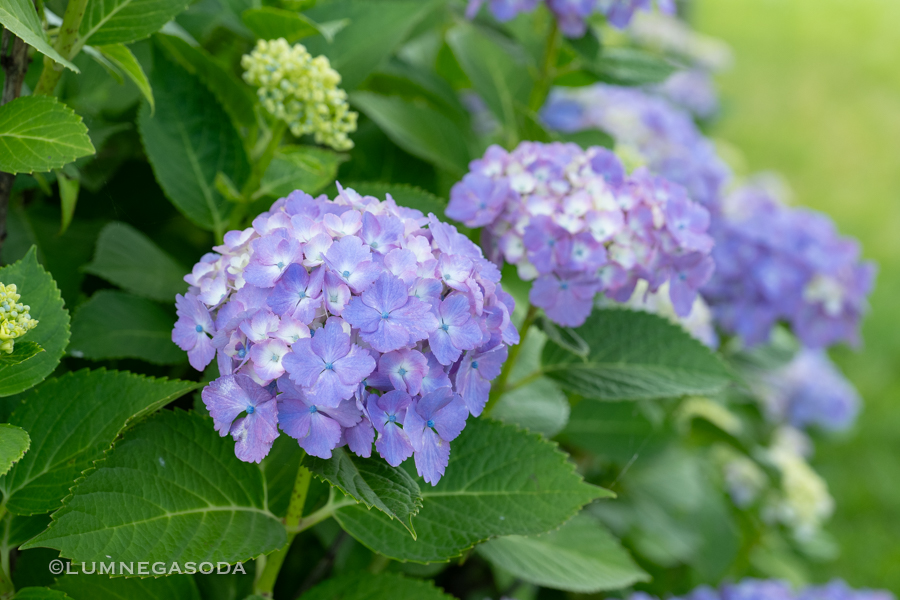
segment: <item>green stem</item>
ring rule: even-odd
[[[270,137],[259,156],[253,162],[252,174],[246,183],[243,190],[244,197],[249,201],[257,199],[256,193],[260,185],[262,178],[269,166],[287,130],[287,124],[280,119],[276,119],[273,124],[270,131]]]
[[[543,106],[553,81],[556,76],[556,65],[560,48],[561,34],[555,19],[553,19],[550,32],[548,34],[545,48],[544,57],[538,79],[531,92],[529,99],[528,106],[531,111],[536,112]]]
[[[4,529],[2,537],[3,541],[0,547],[0,598],[11,598],[15,593],[15,588],[11,579],[10,556],[11,549],[8,545],[9,536],[10,520],[6,518],[7,512],[4,504],[0,509],[0,520]]]
[[[507,391],[507,381],[520,353],[525,341],[528,331],[536,319],[539,309],[529,303],[527,313],[520,329],[520,340],[518,344],[510,348],[508,357],[498,378],[492,383],[492,387],[488,401],[483,412],[483,416],[488,416],[501,397]]]
[[[88,0],[69,0],[54,48],[67,60],[71,60],[80,50],[85,42],[78,37],[78,32],[85,13]],[[42,73],[34,91],[34,95],[52,95],[61,76],[64,67],[51,59],[44,57],[44,63]]]
[[[284,522],[287,533],[287,543],[279,550],[258,560],[262,569],[258,571],[254,587],[254,593],[265,598],[271,598],[278,575],[294,539],[299,531],[298,527],[302,519],[302,513],[311,480],[311,472],[301,464],[298,469],[287,513]]]

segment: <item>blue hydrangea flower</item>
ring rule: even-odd
[[[345,400],[336,406],[330,407],[315,403],[317,396],[308,394],[296,386],[288,378],[280,378],[278,382],[278,389],[282,392],[278,397],[278,420],[280,428],[288,435],[298,440],[300,446],[310,455],[325,459],[331,458],[333,449],[338,446],[345,428],[354,428],[363,420],[363,413],[357,408],[355,400]]]
[[[417,469],[427,483],[436,483],[444,473],[449,460],[449,442],[456,438],[464,428],[469,411],[459,395],[454,393],[450,387],[443,387],[423,396],[417,404],[407,410],[404,420],[404,429],[414,450],[414,456]]]
[[[462,396],[470,412],[475,416],[480,415],[488,399],[490,388],[490,381],[499,376],[503,364],[507,358],[508,350],[505,345],[499,344],[494,346],[466,352],[459,366],[455,379],[456,389]]]
[[[392,466],[397,466],[412,455],[414,451],[405,429],[400,427],[412,400],[409,395],[399,390],[395,390],[386,393],[382,396],[370,395],[367,404],[369,417],[378,435],[375,445],[382,457]]]
[[[176,311],[179,318],[174,327],[172,339],[182,350],[187,352],[191,366],[201,371],[213,360],[216,351],[211,342],[211,336],[216,333],[216,329],[208,310],[200,301],[197,294],[189,293],[183,296],[179,294],[176,298]]]
[[[271,294],[267,299],[267,304],[277,316],[283,316],[288,315],[304,323],[311,322],[323,300],[322,293],[325,270],[319,267],[310,273],[300,264],[291,264],[285,271],[281,278],[276,284]]]
[[[278,408],[273,394],[246,375],[222,376],[202,390],[201,397],[213,420],[215,428],[221,436],[232,435],[235,441],[235,453],[242,461],[259,463],[267,454],[278,435]]]

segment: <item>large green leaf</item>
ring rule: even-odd
[[[342,87],[353,90],[398,47],[402,44],[411,31],[436,5],[435,0],[337,0],[333,2],[323,3],[304,13],[316,22],[323,23],[348,19],[348,25],[336,33],[332,42],[320,36],[310,38],[303,43],[313,55],[324,54],[330,59],[331,65],[342,75]]]
[[[155,578],[112,578],[101,575],[90,575],[79,574],[65,576],[57,580],[52,589],[64,592],[74,600],[200,600],[201,597],[193,578],[188,575],[177,575]],[[81,570],[81,564],[75,568]],[[114,562],[107,559],[106,563]]]
[[[256,97],[251,88],[236,77],[200,46],[193,46],[177,36],[159,34],[154,37],[169,57],[190,73],[197,76],[217,98],[236,126],[250,127],[255,124],[254,106]]]
[[[76,600],[67,595],[63,592],[58,590],[54,590],[44,587],[27,587],[20,590],[13,596],[13,600]]]
[[[155,32],[188,6],[189,0],[88,0],[87,9],[79,29],[79,38],[94,45],[107,45],[119,43],[128,43],[146,37]]]
[[[31,450],[0,481],[5,506],[11,513],[27,515],[47,512],[58,507],[75,480],[108,449],[115,438],[134,420],[152,412],[197,387],[195,382],[149,378],[125,372],[101,370],[94,371],[82,370],[49,380],[26,395],[10,417],[11,423],[39,436]]]
[[[626,400],[676,397],[691,394],[703,395],[717,392],[729,383],[731,376],[724,363],[706,347],[678,326],[659,316],[644,312],[621,309],[594,310],[585,324],[573,331],[590,347],[585,356],[580,356],[551,341],[545,345],[542,360],[544,373],[555,380],[561,387],[585,397],[603,400]]]
[[[526,60],[527,54],[522,48],[518,48],[511,42],[493,33],[464,22],[447,33],[447,42],[453,50],[454,55],[479,95],[486,103],[495,116],[511,130],[515,130],[516,124],[515,104],[526,104],[532,84]]]
[[[358,108],[377,124],[391,140],[406,151],[453,173],[462,175],[467,169],[471,158],[464,133],[452,120],[429,106],[411,102],[399,97],[386,96],[360,91],[351,94],[351,103]]]
[[[136,358],[156,364],[177,364],[186,360],[186,354],[176,346],[171,339],[174,316],[154,302],[119,291],[101,290],[80,306],[73,318],[71,343],[68,352],[73,356],[94,360],[101,360],[125,358]]]
[[[674,435],[672,429],[665,427],[665,423],[650,419],[652,415],[641,402],[626,401],[618,402],[595,402],[583,401],[574,406],[569,422],[558,438],[563,442],[589,451],[607,460],[623,464],[639,456],[644,457],[651,455],[664,448]]]
[[[390,573],[370,574],[366,572],[330,579],[303,594],[303,600],[452,600],[452,597],[446,594],[431,582],[408,578],[400,574]]]
[[[419,210],[425,215],[432,213],[440,217],[446,207],[446,201],[427,191],[417,187],[406,184],[394,184],[378,182],[352,182],[345,185],[346,188],[351,188],[362,195],[369,195],[384,200],[389,193],[398,205]]]
[[[168,570],[173,562],[230,562],[244,561],[284,546],[287,540],[284,524],[267,508],[265,480],[258,465],[240,461],[234,454],[234,444],[219,438],[210,419],[197,414],[178,411],[163,411],[133,428],[98,467],[81,481],[63,507],[55,513],[49,529],[26,544],[24,548],[51,547],[59,550],[62,556],[77,561],[103,561],[108,554],[123,562],[136,561],[164,562]]]
[[[14,343],[14,347],[13,352],[8,354],[4,352],[0,352],[0,365],[15,365],[29,359],[43,351],[43,348],[38,344],[32,341],[26,340],[21,340]]]
[[[134,55],[128,47],[123,44],[113,44],[97,47],[98,51],[116,67],[122,71],[137,87],[150,104],[152,113],[155,107],[153,93],[146,75],[142,67]]]
[[[34,48],[55,61],[78,73],[77,67],[60,55],[49,43],[32,0],[5,0],[0,6],[0,24]]]
[[[13,464],[22,458],[30,446],[31,442],[29,435],[25,430],[17,426],[6,423],[0,424],[0,475],[7,473]]]
[[[477,547],[476,551],[490,562],[525,582],[545,587],[573,592],[590,594],[602,591],[619,589],[651,578],[636,565],[626,550],[621,547],[618,541],[597,519],[582,514],[576,516],[557,530],[538,536],[509,536],[497,538]]]
[[[46,172],[69,163],[80,157],[91,155],[95,151],[81,118],[72,109],[49,96],[28,96],[18,98],[0,107],[0,171],[19,173]]]
[[[223,233],[230,208],[227,201],[215,188],[214,183],[217,172],[223,172],[240,187],[249,172],[249,165],[241,139],[228,117],[211,92],[183,68],[171,62],[159,51],[154,51],[154,65],[150,80],[156,99],[156,112],[151,117],[149,105],[144,104],[139,113],[138,124],[146,151],[158,181],[172,203],[192,221],[202,227]]]
[[[585,504],[596,498],[612,496],[607,490],[585,483],[563,453],[544,438],[483,418],[470,420],[460,437],[452,443],[450,461],[445,474],[436,486],[422,488],[423,506],[415,518],[417,539],[413,540],[403,526],[380,513],[361,506],[344,507],[337,511],[336,518],[345,530],[370,549],[395,559],[422,563],[446,561],[478,543],[492,537],[507,535],[529,535],[546,532],[567,521]]]
[[[332,458],[327,460],[309,456],[304,459],[303,465],[321,479],[328,482],[370,509],[375,507],[391,518],[395,518],[415,536],[412,518],[422,507],[422,497],[418,484],[405,470],[389,466],[381,457],[363,458],[339,448],[333,451]]]
[[[145,234],[125,223],[113,222],[105,226],[98,237],[96,249],[92,262],[84,267],[85,271],[108,281],[136,295],[168,303],[174,303],[176,294],[183,293],[188,289],[183,279],[187,270],[173,258],[162,250]]]
[[[40,382],[52,372],[59,363],[69,339],[69,316],[54,280],[37,261],[36,248],[32,247],[23,259],[0,269],[0,281],[7,285],[16,283],[21,302],[30,306],[30,315],[39,321],[37,327],[27,333],[25,339],[38,344],[45,350],[25,361],[14,365],[0,365],[0,397],[7,396],[21,392]]]
[[[273,158],[262,179],[260,188],[253,196],[257,198],[267,196],[284,197],[297,189],[310,194],[315,194],[333,182],[336,178],[339,165],[346,160],[346,156],[326,149],[312,146],[282,146]]]
[[[246,10],[241,15],[242,22],[260,39],[267,40],[282,38],[291,43],[303,38],[318,34],[319,30],[315,23],[303,14],[274,7],[267,6]]]

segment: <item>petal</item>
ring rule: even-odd
[[[311,338],[311,349],[316,354],[327,364],[334,363],[339,359],[347,355],[351,348],[350,337],[346,334],[338,323],[332,322],[327,322],[325,326],[316,332],[315,336]]]
[[[372,449],[372,445],[375,439],[375,432],[371,423],[368,419],[363,419],[355,426],[344,430],[344,437],[350,450],[359,456],[367,458],[371,456]]]
[[[325,370],[324,363],[321,358],[313,353],[310,338],[303,338],[294,343],[290,352],[283,357],[282,364],[293,382],[301,386],[310,387],[314,384],[320,374]]]
[[[339,359],[334,362],[334,369],[343,384],[355,386],[358,384],[375,370],[376,364],[374,360],[368,352],[356,345],[352,345],[350,350],[345,357]]]
[[[379,435],[376,444],[376,448],[381,456],[392,466],[396,467],[413,454],[413,449],[406,434],[400,427],[392,423],[385,426]]]
[[[379,317],[377,326],[375,330],[371,332],[361,331],[361,338],[379,352],[388,352],[402,348],[406,346],[410,340],[410,335],[408,330],[403,326],[390,320]]]
[[[427,482],[435,486],[444,473],[449,461],[450,450],[449,442],[442,440],[432,429],[426,429],[423,436],[422,449],[415,452],[415,462],[418,474]]]
[[[364,333],[370,333],[376,331],[382,321],[381,314],[376,310],[365,304],[360,297],[354,297],[350,301],[346,308],[341,312],[341,317],[347,321],[350,325]]]
[[[231,433],[236,442],[235,449],[236,455],[241,461],[259,463],[268,454],[274,441],[278,436],[277,424],[278,420],[277,404],[274,400],[258,405],[253,414],[237,420],[231,429]]]
[[[312,456],[324,459],[331,458],[333,449],[339,444],[341,436],[341,425],[321,412],[310,413],[310,423],[308,435],[298,440],[300,447]]]
[[[299,440],[308,434],[310,425],[310,414],[309,407],[305,401],[299,398],[286,398],[282,396],[278,398],[278,415],[279,425],[282,430],[291,437]]]
[[[223,437],[228,433],[234,420],[251,404],[251,400],[247,393],[238,383],[237,378],[250,379],[243,375],[223,376],[210,383],[201,393],[201,397],[214,421],[215,430]],[[256,385],[254,382],[250,381],[250,385]]]

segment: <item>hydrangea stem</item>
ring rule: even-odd
[[[535,321],[539,311],[537,307],[529,304],[525,318],[520,328],[520,340],[518,344],[510,348],[508,358],[504,365],[498,378],[492,382],[492,387],[488,401],[483,412],[483,416],[488,416],[501,397],[507,390],[507,382],[523,346],[525,342],[528,331]]]
[[[299,528],[311,478],[311,472],[301,464],[298,469],[288,509],[284,521],[288,540],[284,547],[258,561],[258,565],[263,568],[258,571],[254,587],[254,593],[265,598],[271,598],[278,575],[294,539],[299,532]]]
[[[543,106],[553,81],[556,76],[556,66],[560,47],[561,35],[557,24],[556,19],[551,19],[552,23],[551,28],[548,34],[544,51],[543,61],[538,79],[533,87],[529,98],[528,107],[531,111],[536,112]]]
[[[62,24],[54,47],[60,55],[69,60],[75,56],[80,50],[84,43],[77,35],[87,7],[88,0],[70,0],[65,11]],[[42,73],[34,91],[34,95],[52,95],[61,76],[64,67],[49,58],[45,57]]]

